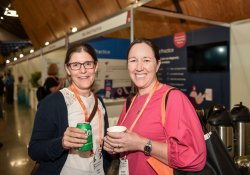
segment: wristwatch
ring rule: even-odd
[[[149,139],[144,147],[144,154],[147,156],[149,156],[152,150],[152,141],[150,140]]]

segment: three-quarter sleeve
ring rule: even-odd
[[[199,119],[192,105],[186,96],[182,92],[178,91],[172,91],[169,95],[167,104],[166,109],[166,119],[165,128],[167,136],[168,150],[168,162],[171,167],[182,170],[189,171],[197,171],[202,170],[205,165],[206,159],[206,148],[204,139],[204,135],[202,129]]]

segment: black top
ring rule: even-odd
[[[3,80],[0,80],[0,96],[3,96],[4,92],[4,84]]]
[[[48,77],[45,81],[44,86],[47,92],[47,94],[48,94],[52,93],[50,92],[50,88],[57,86],[58,86],[59,82],[58,84],[58,78],[56,77]]]
[[[68,113],[66,104],[63,95],[60,91],[58,91],[49,95],[43,100],[38,104],[38,109],[35,118],[34,125],[29,145],[28,152],[29,156],[34,160],[40,162],[40,165],[36,175],[59,175],[68,155],[68,150],[65,150],[62,146],[62,138],[66,129],[69,125],[68,124],[68,119],[67,115]],[[107,152],[103,151],[104,165],[104,170],[106,171],[108,166],[111,159],[110,155]],[[109,126],[108,121],[107,110],[104,117],[105,136],[106,135],[106,131]],[[100,97],[98,97],[102,104],[106,111],[106,109],[102,100]]]

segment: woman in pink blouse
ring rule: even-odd
[[[184,171],[199,171],[203,169],[206,161],[206,148],[202,129],[196,113],[192,105],[186,96],[180,90],[172,90],[169,95],[166,107],[166,117],[165,124],[162,126],[161,106],[164,93],[171,87],[168,85],[159,83],[156,75],[161,63],[158,50],[154,44],[150,40],[144,39],[138,39],[131,44],[128,51],[128,70],[130,77],[137,89],[137,93],[131,102],[130,108],[126,109],[125,103],[117,125],[122,125],[128,128],[125,133],[108,133],[104,140],[104,149],[111,154],[115,154],[120,153],[123,159],[128,160],[122,162],[123,168],[123,173],[131,175],[152,175],[157,174],[146,160],[151,156],[157,159],[170,167]]]

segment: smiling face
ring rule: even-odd
[[[128,68],[129,74],[133,82],[136,86],[138,89],[140,95],[144,94],[149,93],[157,80],[156,73],[158,70],[160,65],[160,61],[157,62],[153,50],[148,44],[144,43],[137,43],[132,46],[128,54]]]
[[[72,82],[75,86],[80,94],[85,96],[90,92],[92,84],[93,84],[95,79],[95,75],[97,71],[97,64],[92,68],[90,68],[86,69],[82,64],[79,70],[72,70],[70,66],[68,65],[64,66],[66,67],[67,74],[71,77]],[[68,57],[70,58],[68,62],[69,64],[74,63],[84,63],[87,65],[89,61],[94,61],[94,60],[90,54],[83,50],[80,52],[74,52]]]

